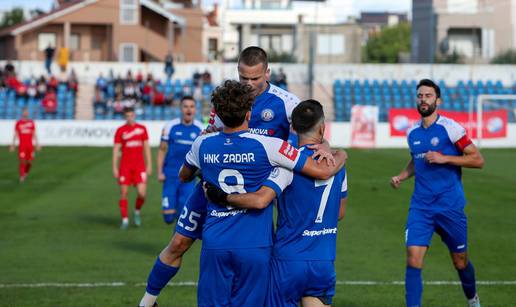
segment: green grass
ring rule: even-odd
[[[17,183],[17,155],[9,153],[5,147],[0,147],[0,285],[0,306],[136,306],[144,291],[143,284],[156,256],[169,240],[172,228],[162,223],[160,211],[160,186],[153,176],[149,185],[148,200],[143,211],[143,226],[140,230],[132,227],[127,232],[119,231],[118,190],[115,181],[111,176],[110,159],[112,151],[108,148],[46,148],[37,156],[30,176],[24,184]],[[348,166],[349,180],[349,204],[346,218],[340,225],[336,265],[338,281],[400,281],[404,279],[404,226],[413,183],[407,182],[397,191],[390,189],[389,178],[404,166],[408,158],[407,150],[350,150]],[[469,251],[476,268],[478,281],[501,281],[516,280],[516,218],[516,150],[483,150],[487,166],[482,170],[464,170],[464,183],[468,201],[467,212],[469,219]],[[339,285],[333,306],[404,306],[404,287],[400,285],[361,286],[357,285]],[[427,281],[457,281],[458,277],[452,266],[448,253],[438,236],[434,236],[434,241],[426,259],[423,277]],[[465,301],[459,285],[442,286],[426,285],[423,296],[424,306],[464,306]],[[516,303],[516,285],[478,286],[484,306],[507,306]],[[172,286],[165,289],[160,297],[161,306],[196,306],[196,287]],[[8,284],[31,284],[48,282],[65,283],[124,282],[124,286],[116,287],[80,288],[76,287],[8,288],[2,286]],[[185,259],[175,281],[197,281],[200,244],[196,243]],[[135,195],[133,190],[130,203],[134,202]]]

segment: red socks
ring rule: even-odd
[[[145,198],[136,197],[138,198],[136,198],[136,202],[135,206],[136,210],[140,210],[143,205],[145,201]]]
[[[25,177],[26,173],[26,165],[24,163],[20,162],[19,165],[19,176],[22,177],[20,178]]]
[[[25,166],[25,175],[28,175],[31,168],[31,163],[26,163]]]
[[[120,211],[122,219],[123,218],[128,218],[128,203],[127,199],[120,199],[119,202]]]

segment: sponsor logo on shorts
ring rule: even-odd
[[[464,244],[457,246],[457,249],[461,249],[465,248],[465,244]]]

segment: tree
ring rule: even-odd
[[[14,8],[10,11],[5,12],[0,23],[0,29],[2,29],[20,23],[24,21],[24,12],[22,8],[18,7]]]
[[[367,43],[363,50],[363,62],[376,63],[399,63],[399,54],[410,52],[411,29],[409,23],[400,23],[399,25],[384,28],[380,32],[373,35],[369,38]]]
[[[501,53],[496,56],[491,60],[491,64],[516,64],[516,50],[508,50],[506,51]]]

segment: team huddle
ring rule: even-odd
[[[322,104],[311,99],[300,102],[294,95],[269,83],[267,53],[258,47],[248,47],[241,52],[238,62],[239,81],[227,80],[212,93],[213,112],[208,128],[195,120],[195,103],[192,97],[183,97],[181,104],[182,117],[167,123],[163,130],[157,158],[158,179],[163,182],[162,209],[164,222],[170,224],[176,221],[175,231],[170,241],[157,258],[148,277],[146,291],[138,306],[157,306],[157,298],[162,290],[179,271],[184,254],[197,239],[202,239],[197,301],[200,306],[330,306],[335,293],[336,277],[335,266],[338,223],[345,216],[348,188],[346,169],[347,153],[341,150],[332,150],[325,138],[325,117]],[[417,107],[422,119],[406,133],[412,158],[400,174],[391,178],[391,185],[397,189],[403,180],[415,176],[415,186],[410,205],[405,234],[407,257],[405,280],[407,306],[421,306],[423,288],[421,274],[424,258],[434,232],[438,233],[447,246],[461,282],[469,306],[480,306],[473,266],[467,256],[467,221],[464,211],[465,201],[461,178],[461,167],[481,168],[484,162],[480,153],[459,124],[436,113],[440,102],[440,88],[430,80],[424,79],[417,86]],[[131,185],[136,186],[138,194],[135,205],[134,225],[141,226],[140,211],[145,201],[146,181],[153,169],[146,128],[135,122],[134,109],[125,109],[126,124],[116,131],[113,155],[113,173],[121,187],[119,203],[123,230],[129,227],[127,192]],[[293,131],[298,137],[297,145],[286,142]],[[274,227],[273,206],[277,208],[277,219]],[[118,164],[120,149],[123,153]]]

